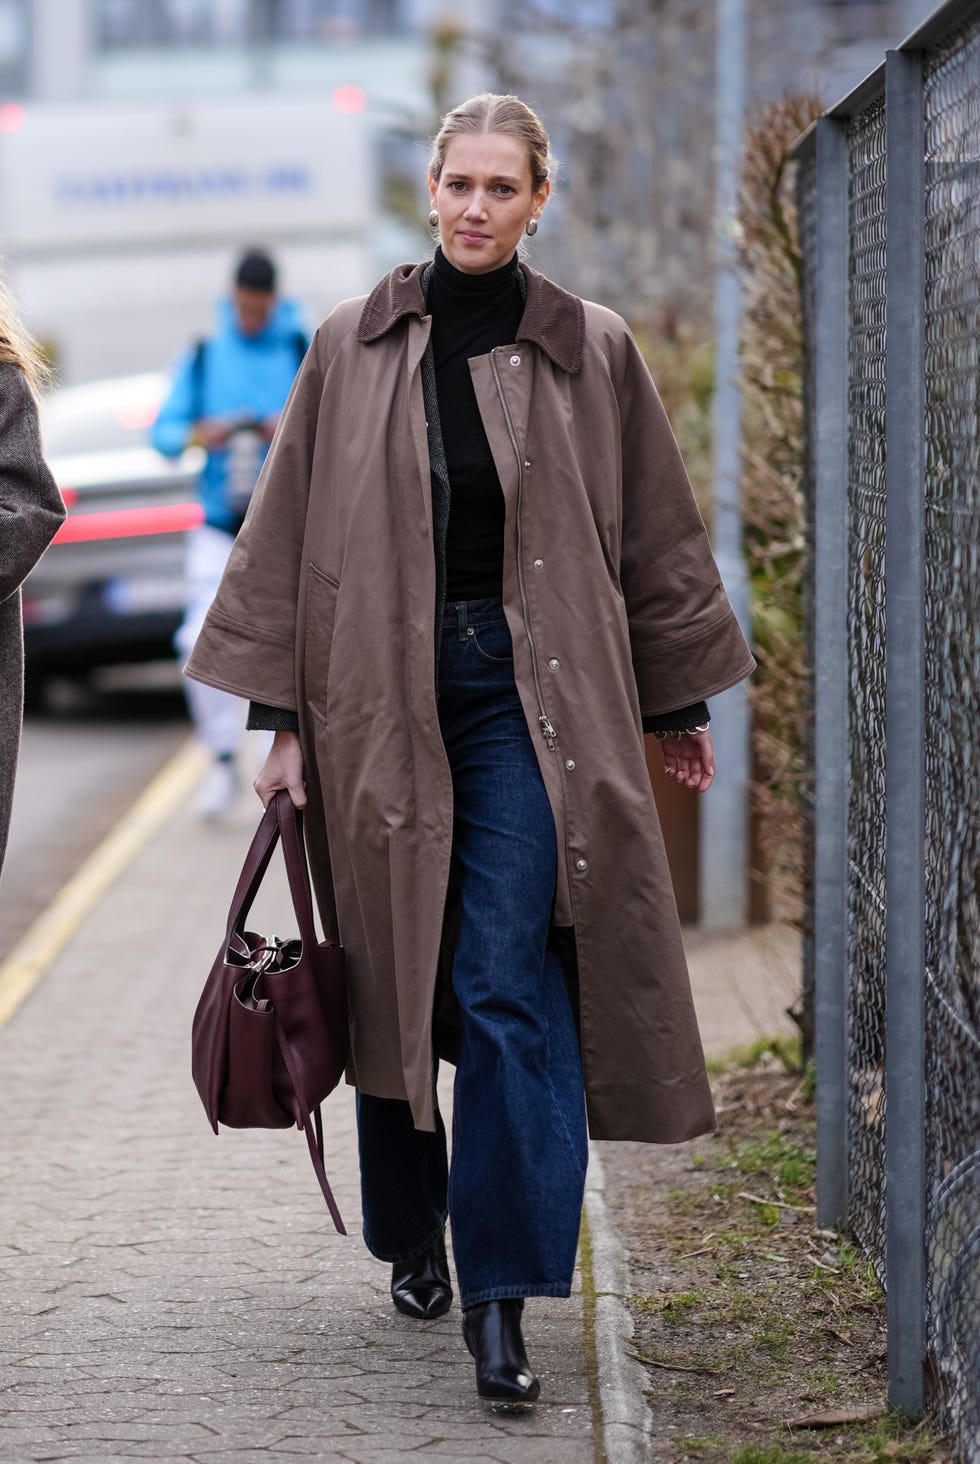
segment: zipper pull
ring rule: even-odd
[[[548,744],[550,750],[554,750],[557,734],[547,714],[542,713],[538,719],[540,729]]]

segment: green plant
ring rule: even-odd
[[[794,1323],[781,1321],[769,1317],[765,1324],[755,1335],[756,1344],[776,1362],[784,1363],[787,1359],[789,1342],[797,1334]]]
[[[630,1298],[633,1305],[641,1312],[658,1312],[666,1323],[676,1323],[688,1320],[690,1314],[708,1298],[709,1293],[703,1290],[693,1290],[688,1292],[660,1292]]]
[[[762,1449],[751,1446],[737,1450],[732,1456],[731,1464],[811,1464],[812,1455],[786,1452],[779,1444]]]

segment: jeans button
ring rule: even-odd
[[[475,633],[475,627],[469,626],[466,631],[466,635],[472,637]]]

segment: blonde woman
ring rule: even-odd
[[[251,723],[278,733],[255,787],[264,803],[281,787],[303,806],[323,921],[338,926],[348,957],[365,1243],[390,1266],[392,1303],[418,1325],[448,1310],[453,1294],[443,1232],[449,1216],[465,1341],[476,1362],[477,1395],[491,1402],[532,1403],[540,1393],[521,1332],[526,1298],[570,1295],[587,1158],[587,1120],[595,1138],[679,1142],[715,1125],[664,850],[644,757],[644,731],[662,735],[668,773],[704,792],[715,774],[705,698],[748,675],[754,663],[728,603],[658,394],[623,319],[570,294],[519,260],[521,238],[536,234],[551,195],[553,164],[542,120],[516,96],[478,95],[446,114],[428,168],[436,256],[392,270],[367,297],[341,303],[319,329],[285,409],[264,473],[187,671],[252,701]],[[434,1084],[440,1055],[456,1064],[451,1163]]]
[[[23,330],[8,291],[0,284],[0,865],[2,869],[9,827],[22,724],[24,680],[23,633],[20,587],[65,517],[65,508],[58,489],[43,460],[38,427],[37,395],[48,374],[37,347]]]

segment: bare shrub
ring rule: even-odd
[[[754,642],[759,668],[751,683],[754,781],[752,790],[758,850],[773,912],[799,921],[805,869],[809,771],[806,757],[809,692],[805,648],[804,574],[806,565],[803,416],[803,346],[800,289],[801,268],[792,167],[785,151],[823,108],[816,96],[788,95],[764,108],[747,133],[736,227],[745,291],[741,359],[745,412],[742,476],[745,551],[749,568]]]

